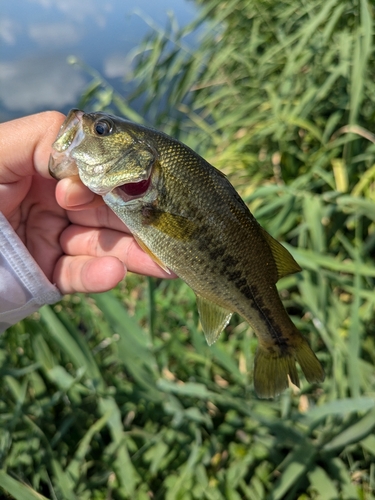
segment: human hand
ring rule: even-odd
[[[59,182],[51,178],[48,172],[48,162],[52,144],[65,117],[61,114],[53,111],[29,116],[0,124],[0,210],[8,220],[23,242],[34,259],[50,281],[56,284],[61,293],[84,292],[101,292],[113,288],[125,275],[127,270],[158,277],[172,277],[159,268],[140,248],[125,226],[106,206],[100,197],[88,190],[78,179],[65,179]]]

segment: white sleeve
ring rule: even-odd
[[[36,311],[44,304],[52,304],[61,300],[62,296],[56,286],[52,285],[30,254],[3,214],[0,211],[0,332],[4,331],[10,326]]]

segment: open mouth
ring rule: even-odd
[[[118,187],[122,191],[128,196],[134,198],[132,197],[137,197],[141,196],[146,192],[150,185],[151,181],[151,175],[148,179],[142,180],[138,182],[130,183],[125,184]]]
[[[106,194],[105,197],[118,200],[120,199],[126,203],[143,197],[146,195],[152,184],[151,174],[148,178],[137,182],[126,183],[116,187],[111,191]]]

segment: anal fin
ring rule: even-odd
[[[201,323],[208,345],[212,345],[218,338],[220,334],[229,322],[232,315],[232,312],[206,299],[200,295],[196,293],[197,301],[197,305]]]

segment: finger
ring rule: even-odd
[[[48,163],[52,145],[65,118],[65,116],[55,111],[49,111],[21,118],[0,124],[0,148],[2,152],[1,162],[2,162],[1,182],[8,183],[15,182],[24,177],[30,176],[37,172],[46,178],[50,177],[48,171]]]
[[[60,258],[55,268],[53,279],[62,294],[79,292],[88,293],[98,293],[108,291],[117,285],[124,277],[126,273],[126,269],[121,261],[114,257],[109,256],[97,258],[84,255],[76,256],[68,256],[66,255]]]
[[[124,223],[119,218],[116,214],[105,205],[100,205],[100,206],[92,208],[74,211],[68,210],[66,213],[71,223],[74,224],[90,227],[101,228],[107,228],[122,232],[130,233],[130,231]]]
[[[108,208],[101,196],[97,195],[87,188],[80,180],[78,176],[66,178],[58,182],[55,193],[58,204],[64,209],[68,211],[68,217],[71,222],[75,224],[84,225],[94,227],[106,227],[121,231],[130,232],[126,226],[113,211]]]
[[[67,214],[70,221],[75,224],[93,227],[105,227],[125,232],[130,232],[126,226],[112,210],[110,210],[104,202],[102,197],[93,193],[80,181],[78,177],[70,178],[59,181],[56,187],[56,198],[59,205],[68,211]]]
[[[67,210],[80,210],[98,207],[105,204],[101,196],[97,195],[87,188],[81,181],[78,176],[74,176],[59,181],[56,187],[56,199],[61,207]]]
[[[176,277],[174,273],[168,274],[157,265],[137,244],[132,235],[108,229],[102,229],[90,228],[74,225],[70,225],[62,234],[60,240],[61,247],[66,254],[73,255],[88,255],[98,257],[109,255],[115,256],[123,262],[126,268],[130,271],[140,274],[164,278],[171,278]]]

